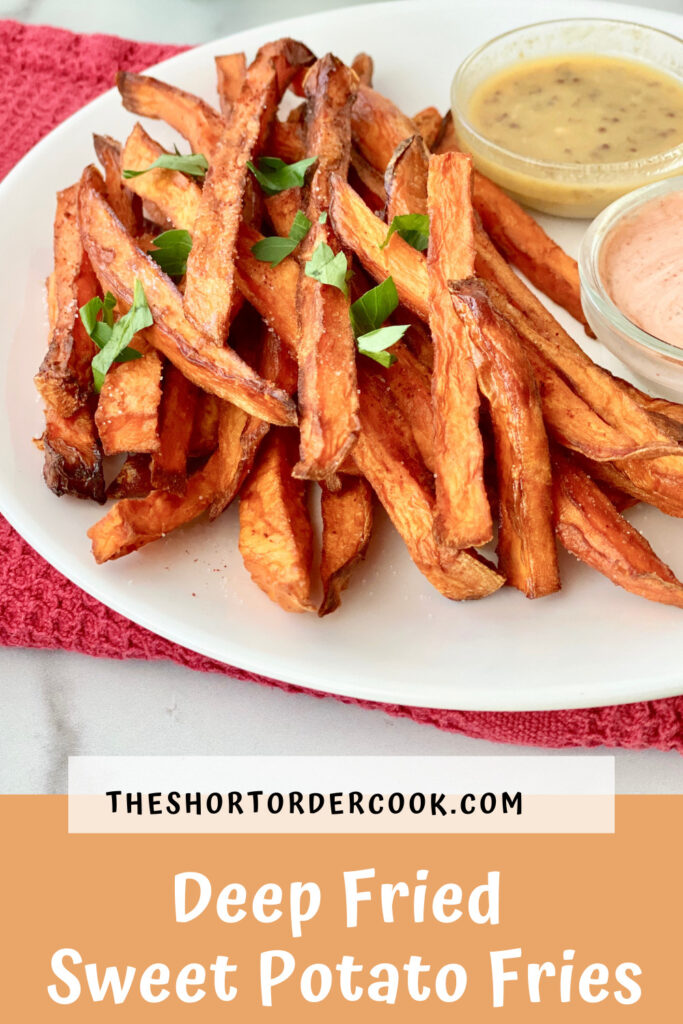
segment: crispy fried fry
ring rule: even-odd
[[[508,265],[480,227],[475,235],[477,273],[492,283],[523,313],[535,329],[535,334],[529,336],[572,387],[606,422],[630,436],[645,456],[681,451],[680,432],[672,427],[668,430],[665,421],[651,415],[637,403],[611,374],[597,365],[563,329]]]
[[[507,259],[520,269],[537,288],[568,311],[574,318],[587,327],[581,304],[578,268],[577,262],[549,237],[538,222],[496,185],[483,175],[475,173],[473,188],[473,201],[484,228],[494,243]]]
[[[171,494],[165,491],[153,491],[145,498],[120,500],[105,516],[90,528],[88,535],[92,542],[93,555],[99,564],[131,553],[196,518],[208,507],[214,493],[216,458],[215,454],[204,466],[189,478],[186,493],[181,496]]]
[[[526,275],[537,288],[565,309],[588,329],[581,305],[578,269],[576,262],[556,244],[525,210],[494,183],[475,170],[473,185],[473,202],[485,229],[499,250]],[[435,151],[441,153],[459,149],[450,111],[446,116]]]
[[[145,174],[129,179],[127,183],[129,189],[146,202],[150,202],[177,228],[192,232],[198,209],[201,196],[201,189],[195,181],[183,173],[163,168],[155,168]],[[121,159],[121,163],[124,168],[138,170],[148,167],[164,152],[163,148],[150,137],[138,122],[125,143]]]
[[[553,462],[555,521],[558,538],[568,551],[628,591],[650,600],[683,608],[683,587],[668,566],[659,559],[643,536],[619,514],[609,499],[586,473],[568,459],[556,452]]]
[[[152,489],[151,474],[151,460],[149,454],[130,454],[117,475],[107,488],[107,498],[119,500],[127,498],[131,499],[146,497]]]
[[[354,183],[358,188],[359,193],[367,204],[373,211],[380,212],[384,207],[386,200],[386,193],[382,174],[369,164],[356,147],[352,147],[350,161],[350,167]]]
[[[415,124],[408,118],[388,99],[367,86],[360,84],[352,112],[352,122],[353,140],[360,152],[368,162],[383,174],[398,143],[415,134],[417,130]]]
[[[434,472],[436,463],[434,448],[434,414],[431,391],[431,373],[407,346],[399,342],[392,347],[392,351],[397,361],[386,370],[386,376],[393,396],[397,405],[411,427],[418,449],[427,468]]]
[[[617,428],[605,422],[584,399],[574,392],[567,382],[542,353],[543,343],[535,329],[521,312],[493,284],[488,283],[488,289],[496,307],[513,325],[519,334],[528,343],[525,348],[527,357],[533,368],[541,394],[546,425],[551,436],[562,445],[597,461],[606,461],[629,456],[642,450],[633,440]]]
[[[271,223],[276,234],[284,237],[288,235],[297,212],[301,209],[301,188],[292,187],[265,199],[265,208]]]
[[[54,324],[46,355],[35,378],[36,386],[47,405],[65,417],[73,416],[78,409],[84,405],[92,391],[91,361],[97,350],[80,321],[78,309],[98,293],[98,284],[88,256],[84,253],[78,228],[77,209],[78,185],[58,193],[54,230],[54,256],[55,266],[51,289]]]
[[[106,375],[95,414],[95,421],[106,455],[125,453],[147,453],[159,451],[158,421],[161,398],[161,378],[162,364],[158,353],[145,347],[136,339],[138,350],[143,352],[142,358],[130,362],[114,364]]]
[[[189,455],[191,458],[204,457],[215,451],[218,443],[218,426],[221,403],[217,396],[201,391],[197,395],[197,402],[190,443]]]
[[[246,73],[246,55],[242,52],[232,54],[216,56],[215,61],[217,77],[217,86],[221,111],[222,115],[227,119],[231,114],[234,103],[239,97]]]
[[[683,491],[680,480],[669,481],[658,472],[657,465],[658,460],[619,460],[613,463],[605,462],[596,462],[574,455],[574,459],[594,480],[627,494],[636,501],[646,503],[658,508],[665,514],[678,518],[683,518]]]
[[[318,611],[320,618],[334,611],[341,604],[341,593],[347,587],[354,568],[365,556],[372,529],[372,491],[365,478],[357,476],[343,476],[339,490],[332,491],[323,483],[322,488],[321,505],[323,528],[322,551],[320,572],[323,586],[323,599]]]
[[[397,409],[381,376],[362,367],[359,371],[361,432],[354,453],[354,460],[372,487],[407,546],[412,559],[423,574],[444,596],[456,600],[479,598],[495,592],[504,583],[504,579],[474,553],[463,551],[446,554],[436,543],[434,532],[434,501],[430,487],[430,475],[421,462],[410,428]]]
[[[387,226],[375,216],[352,188],[338,176],[333,176],[330,209],[330,219],[341,244],[355,253],[364,267],[376,280],[381,281],[392,275],[401,302],[425,321],[429,319],[427,267],[425,259],[395,233],[386,248],[380,249],[387,233]]]
[[[86,406],[68,418],[48,407],[45,414],[46,418],[45,430],[41,439],[44,456],[43,476],[48,488],[58,496],[67,495],[88,499],[103,503],[105,499],[105,490],[102,460],[102,450],[95,430],[91,412]]]
[[[431,106],[425,108],[414,115],[413,120],[419,134],[422,138],[426,147],[431,149],[440,133],[442,125],[442,118],[438,110],[435,107]]]
[[[79,195],[79,219],[84,245],[100,277],[121,301],[128,304],[132,301],[132,288],[135,277],[140,280],[155,322],[145,333],[146,338],[170,360],[186,377],[198,386],[213,393],[270,422],[291,425],[296,422],[296,413],[290,398],[259,376],[230,349],[213,346],[184,318],[180,293],[155,263],[142,252],[115,217],[101,193],[101,178],[92,166],[84,172]]]
[[[164,368],[163,391],[159,415],[159,447],[152,459],[151,474],[153,488],[181,495],[185,493],[187,482],[187,465],[194,419],[197,403],[197,389],[171,363]]]
[[[430,222],[430,239],[428,252],[430,324],[434,349],[434,364],[432,376],[432,397],[434,412],[434,449],[437,513],[435,521],[438,539],[449,547],[460,549],[487,544],[492,539],[492,518],[483,478],[484,454],[479,426],[479,398],[476,373],[466,327],[454,310],[447,283],[470,277],[474,269],[473,216],[471,204],[471,159],[460,153],[432,157],[429,164],[428,203]]]
[[[239,547],[247,570],[256,584],[275,602],[286,611],[304,612],[315,610],[311,600],[311,574],[313,535],[306,505],[306,483],[293,477],[292,472],[297,453],[294,432],[271,430],[259,453],[256,465],[242,492],[239,509],[240,519]]]
[[[269,430],[269,425],[255,416],[248,416],[240,409],[228,403],[222,403],[219,416],[218,441],[219,447],[216,492],[209,511],[210,519],[216,518],[236,496],[253,465],[258,449]],[[261,333],[261,349],[259,357],[259,372],[288,394],[295,394],[297,383],[297,367],[295,361],[276,335],[263,322]]]
[[[327,244],[335,254],[340,249],[329,223],[320,223],[319,217],[328,212],[331,176],[347,174],[350,150],[350,113],[356,86],[354,73],[329,53],[314,65],[304,81],[309,105],[307,120],[307,154],[319,157],[308,197],[306,213],[313,225],[301,247],[302,268],[298,288],[298,307],[301,330],[297,351],[299,368],[300,460],[293,471],[297,477],[313,479],[331,479],[353,445],[359,428],[355,356],[356,347],[349,316],[349,299],[340,289],[323,284],[305,274],[304,266],[320,244]]]
[[[188,142],[193,152],[204,154],[210,161],[226,122],[215,109],[196,96],[149,76],[120,71],[117,75],[116,82],[125,108],[136,115],[162,120],[177,130]]]
[[[275,118],[271,125],[267,146],[268,155],[280,158],[286,163],[295,163],[305,156],[305,132],[302,122],[292,121],[283,122]]]
[[[413,135],[399,143],[390,160],[385,173],[384,180],[386,195],[386,221],[390,225],[394,217],[411,213],[418,214],[427,214],[427,191],[429,160],[429,154],[425,145],[419,135]]]
[[[368,53],[360,52],[353,59],[351,66],[356,73],[361,84],[371,87],[374,68],[374,63],[372,58]]]
[[[475,269],[486,280],[495,302],[525,340],[537,346],[554,375],[570,385],[585,407],[593,410],[593,424],[603,421],[603,430],[592,435],[592,426],[579,420],[572,424],[570,410],[563,412],[560,401],[553,406],[561,420],[551,425],[568,438],[574,437],[572,445],[595,458],[613,459],[618,449],[623,457],[650,458],[661,453],[674,453],[680,450],[679,433],[676,423],[663,421],[639,405],[618,380],[592,362],[568,335],[553,321],[554,329],[547,336],[534,326],[512,297],[512,290],[523,305],[526,295],[537,301],[479,229],[475,234],[477,249]],[[402,302],[426,322],[429,315],[425,258],[395,235],[383,251],[378,250],[385,236],[385,228],[346,183],[335,180],[329,215],[342,245],[352,250],[375,279],[381,281],[391,274]],[[556,395],[562,392],[560,379],[557,383]],[[617,408],[625,412],[620,419]]]
[[[143,228],[142,207],[139,197],[126,187],[121,176],[122,165],[121,161],[122,153],[122,147],[118,142],[109,136],[93,135],[95,152],[105,171],[105,181],[107,198],[112,208],[127,230],[134,236],[141,234]]]
[[[239,99],[214,151],[210,169],[206,177],[193,232],[193,246],[188,261],[183,305],[188,319],[216,345],[222,345],[226,339],[232,302],[234,271],[234,252],[241,216],[248,163],[264,144],[281,95],[288,86],[298,67],[310,62],[310,50],[291,40],[285,39],[261,49],[247,71]]]
[[[299,265],[293,257],[288,257],[275,267],[255,259],[251,252],[252,246],[264,236],[242,224],[238,237],[236,255],[236,283],[241,292],[250,304],[254,307],[282,341],[295,353],[298,347],[299,327],[296,309],[296,297],[299,275]]]
[[[451,283],[451,294],[456,312],[466,325],[476,365],[479,387],[488,400],[495,441],[499,505],[499,533],[498,538],[499,568],[510,583],[530,598],[542,597],[561,589],[552,519],[551,471],[548,442],[544,425],[541,402],[533,372],[526,358],[523,345],[509,322],[496,312],[481,281],[471,280]]]

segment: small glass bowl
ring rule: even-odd
[[[451,96],[454,124],[461,147],[471,154],[478,169],[503,187],[518,201],[544,212],[565,217],[592,218],[615,199],[640,186],[683,172],[683,139],[672,149],[648,158],[622,162],[598,164],[557,163],[530,158],[497,145],[478,132],[470,122],[468,112],[472,96],[481,83],[502,70],[521,61],[572,54],[591,54],[632,59],[669,74],[683,85],[683,40],[665,32],[633,23],[604,19],[568,19],[537,23],[498,36],[470,54],[461,65],[453,80]]]
[[[589,324],[599,340],[640,378],[654,387],[659,395],[678,401],[683,400],[683,350],[651,335],[636,325],[623,314],[610,297],[601,276],[601,259],[604,245],[612,232],[623,219],[631,216],[648,203],[670,193],[683,191],[683,175],[641,188],[619,199],[602,212],[594,221],[583,238],[579,255],[579,266],[582,305]]]

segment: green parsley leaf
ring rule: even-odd
[[[122,169],[122,178],[127,179],[139,176],[155,168],[163,168],[178,171],[194,177],[202,177],[206,174],[209,165],[206,157],[202,154],[193,153],[185,155],[176,152],[175,154],[163,153],[148,167],[140,170]]]
[[[311,222],[301,210],[296,213],[288,237],[272,236],[261,239],[251,248],[253,255],[260,261],[269,262],[272,267],[276,266],[292,253],[297,246],[306,236],[311,226]]]
[[[318,221],[318,223],[322,224],[326,224],[327,223],[328,215],[327,211],[323,211],[319,216]]]
[[[386,350],[402,338],[408,328],[408,325],[393,325],[377,329],[357,337],[358,350],[362,354],[371,358],[387,367],[397,361],[396,357]]]
[[[156,248],[149,251],[149,255],[156,261],[163,271],[171,277],[181,277],[186,273],[187,265],[187,259],[192,248],[192,238],[189,232],[183,229],[173,229],[164,232],[153,239],[153,243]]]
[[[415,249],[422,252],[428,247],[429,239],[429,217],[425,214],[407,214],[394,217],[384,241],[380,247],[381,250],[387,245],[392,235],[396,233]]]
[[[107,372],[115,361],[126,361],[140,357],[140,353],[128,348],[129,343],[137,332],[152,325],[153,319],[140,281],[136,278],[134,288],[134,300],[130,310],[109,328],[104,324],[109,330],[109,337],[92,361],[93,378],[96,392],[100,393]]]
[[[385,281],[368,291],[352,304],[350,308],[350,315],[354,333],[357,336],[379,329],[399,305],[399,301],[395,285],[392,277],[388,277]]]
[[[348,296],[347,274],[349,270],[346,255],[341,251],[335,255],[330,247],[325,243],[321,241],[314,251],[311,257],[305,264],[305,275],[317,279],[320,283],[337,287],[344,295]]]
[[[312,225],[311,222],[300,209],[296,214],[290,229],[288,237],[298,245],[306,236]]]
[[[261,157],[258,161],[258,168],[251,162],[247,163],[248,169],[252,172],[266,196],[272,196],[289,188],[303,186],[307,169],[316,162],[317,157],[307,158],[289,165],[277,157]]]

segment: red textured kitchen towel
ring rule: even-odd
[[[0,179],[18,159],[61,120],[111,86],[117,69],[140,70],[184,48],[132,42],[104,35],[86,36],[46,27],[29,27],[10,21],[0,22],[0,135]],[[78,589],[48,564],[0,517],[0,643],[7,646],[62,649],[111,658],[167,659],[200,671],[210,671],[292,690],[297,688],[212,661],[159,637],[121,617]],[[672,699],[590,710],[524,713],[485,713],[450,711],[348,701],[381,708],[392,714],[487,740],[550,747],[591,747],[599,745],[683,750],[683,697]]]

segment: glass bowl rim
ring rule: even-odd
[[[453,104],[454,119],[461,124],[471,136],[490,150],[492,157],[503,157],[509,162],[522,163],[527,170],[536,171],[539,177],[548,177],[548,172],[552,172],[552,177],[582,177],[631,174],[656,168],[676,158],[683,159],[683,144],[679,143],[673,148],[645,158],[607,163],[569,163],[537,159],[509,149],[490,140],[473,126],[461,106]],[[649,35],[666,38],[679,44],[683,54],[683,39],[671,32],[636,22],[626,21],[622,19],[597,18],[568,18],[550,19],[532,23],[499,34],[483,43],[468,54],[460,64],[454,76],[451,89],[453,95],[472,63],[492,46],[508,38],[541,28],[562,25],[617,25],[640,29]]]
[[[683,364],[683,348],[677,347],[650,334],[625,316],[609,295],[602,281],[599,270],[599,260],[604,245],[611,233],[623,219],[633,215],[649,203],[668,193],[683,192],[683,173],[646,185],[619,198],[602,211],[591,223],[581,242],[578,260],[581,288],[595,308],[610,324],[630,341],[665,356],[671,361]]]

